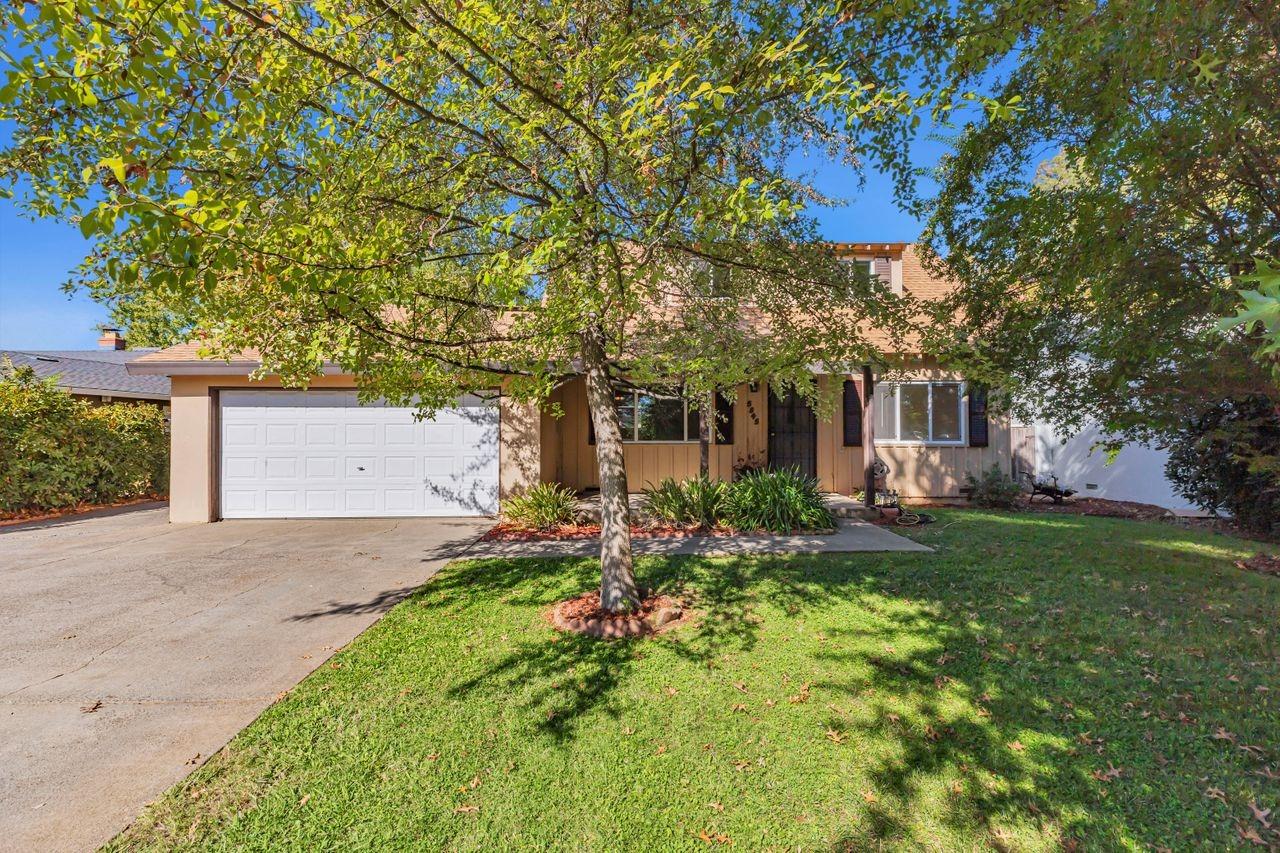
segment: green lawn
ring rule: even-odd
[[[555,634],[543,619],[549,605],[595,584],[593,561],[479,561],[452,565],[260,717],[223,751],[148,810],[112,847],[189,846],[229,849],[727,849],[1018,849],[1215,848],[1246,846],[1241,830],[1280,843],[1250,812],[1251,801],[1280,824],[1280,579],[1241,572],[1230,564],[1261,546],[1159,524],[1050,515],[938,510],[940,523],[913,534],[938,553],[735,559],[648,558],[636,565],[642,582],[683,594],[703,612],[699,621],[656,639],[611,643]]]

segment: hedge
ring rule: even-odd
[[[168,493],[168,427],[163,410],[150,404],[118,403],[95,406],[59,390],[54,379],[41,379],[28,367],[16,367],[0,363],[0,511],[65,508],[83,503],[106,503],[133,497]]]

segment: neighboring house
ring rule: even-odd
[[[16,366],[30,366],[39,377],[55,379],[58,386],[72,395],[95,404],[115,402],[134,402],[143,401],[163,406],[168,405],[170,382],[164,375],[132,375],[125,367],[130,362],[157,350],[151,349],[126,349],[126,342],[117,329],[104,328],[96,350],[0,350],[0,363],[6,358]]]
[[[307,390],[283,390],[277,378],[249,379],[258,364],[251,352],[226,362],[200,358],[199,344],[184,344],[146,355],[128,364],[131,375],[168,375],[172,382],[171,521],[206,522],[220,518],[451,515],[492,514],[500,497],[539,481],[558,481],[579,490],[597,486],[597,471],[582,378],[567,381],[551,396],[564,412],[559,418],[501,396],[495,404],[471,397],[423,422],[415,421],[412,409],[357,405],[354,377],[325,371]],[[824,489],[847,494],[862,489],[868,447],[891,467],[887,486],[909,496],[956,496],[967,474],[995,465],[1010,470],[1010,438],[1007,420],[987,417],[984,395],[918,352],[903,354],[906,382],[896,386],[874,383],[870,424],[863,420],[863,371],[818,379],[826,387],[840,382],[843,403],[833,420],[821,420],[797,397],[779,399],[760,383],[740,386],[735,402],[720,401],[726,420],[711,454],[711,476],[727,479],[741,465],[795,466],[817,477]],[[637,491],[663,478],[697,475],[699,454],[696,429],[681,399],[634,392],[621,397],[620,410],[629,437],[625,449],[630,488]],[[933,299],[949,288],[923,270],[912,244],[837,244],[847,259],[865,262],[896,291]]]
[[[1033,458],[1031,468],[1041,477],[1057,476],[1062,485],[1075,489],[1081,497],[1094,497],[1151,504],[1182,514],[1204,514],[1176,492],[1163,472],[1169,454],[1163,449],[1137,442],[1125,444],[1109,464],[1107,452],[1095,446],[1105,438],[1102,430],[1094,424],[1073,435],[1065,437],[1058,435],[1050,425],[1039,423],[1031,427]]]

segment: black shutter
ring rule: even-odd
[[[723,445],[732,445],[734,441],[733,403],[722,394],[718,393],[715,396],[715,443]]]
[[[862,405],[860,384],[852,380],[845,380],[843,384],[843,446],[862,446]]]
[[[972,447],[987,447],[989,442],[987,404],[987,390],[985,386],[970,384],[968,388],[969,403],[968,408],[968,444]]]
[[[589,405],[587,406],[587,441],[588,445],[595,445],[596,442],[593,419]]]

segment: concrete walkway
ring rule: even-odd
[[[930,548],[905,537],[866,522],[850,519],[839,519],[835,533],[776,536],[750,536],[732,537],[702,536],[679,538],[634,538],[632,542],[634,554],[691,555],[809,554],[818,553],[888,552],[933,552]],[[465,559],[501,557],[506,558],[542,558],[598,555],[600,547],[598,539],[537,542],[477,541],[460,556]]]
[[[230,521],[206,525],[170,525],[164,508],[112,512],[0,529],[0,803],[0,851],[78,851],[94,849],[126,826],[147,804],[200,765],[267,706],[390,609],[491,526],[488,519],[434,519]]]

